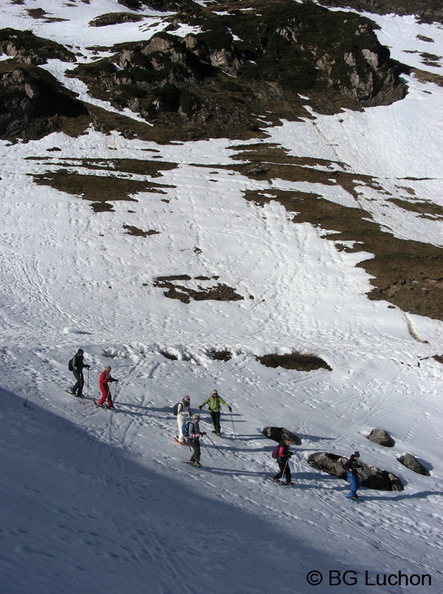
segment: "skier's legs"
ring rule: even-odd
[[[177,418],[178,434],[178,441],[183,444],[184,444],[186,443],[186,439],[183,434],[182,427],[183,429],[183,424],[187,421],[189,417],[188,413],[182,411],[178,414]]]
[[[286,463],[284,471],[286,482],[289,483],[291,482],[291,473],[290,469],[289,460],[286,460]]]
[[[73,370],[73,374],[76,380],[76,382],[73,387],[71,391],[75,394],[81,397],[83,388],[84,382],[83,374],[81,370]]]
[[[183,424],[179,415],[177,418],[178,436],[178,440],[182,443],[184,443],[184,438],[183,434],[182,429]]]
[[[282,477],[284,472],[286,472],[287,465],[286,464],[287,460],[283,458],[279,458],[278,461],[279,471],[273,478],[274,480],[278,480]]]
[[[98,402],[99,405],[102,405],[108,399],[109,393],[109,387],[106,385],[102,386],[101,384],[99,387],[99,388],[102,395]]]
[[[357,474],[348,472],[348,479],[350,483],[350,490],[349,497],[356,497],[357,495],[357,491],[360,485],[360,483],[359,478]]]
[[[201,453],[199,440],[188,440],[188,442],[191,447],[193,451],[192,456],[191,454],[190,462],[199,462],[200,460]]]
[[[211,411],[211,418],[213,423],[214,429],[216,433],[221,433],[220,420],[220,411],[214,412]]]
[[[113,404],[112,397],[109,387],[108,390],[107,401],[107,405],[108,407],[112,407],[114,406]]]

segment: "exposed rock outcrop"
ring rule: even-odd
[[[51,74],[37,67],[28,66],[3,61],[0,65],[0,103],[2,107],[0,114],[0,138],[11,140],[18,138],[25,140],[38,139],[61,128],[61,118],[79,119],[82,115],[89,121],[88,112],[84,105],[75,98],[74,94],[61,86]]]
[[[417,15],[423,22],[443,22],[443,6],[441,0],[321,0],[321,3],[326,6],[332,6],[348,8],[380,14]]]
[[[239,136],[263,126],[253,114],[270,112],[276,117],[295,118],[302,113],[305,95],[316,110],[331,113],[345,107],[357,109],[374,105],[388,104],[404,97],[407,89],[400,79],[397,65],[390,60],[388,49],[379,44],[370,21],[359,16],[329,11],[313,4],[302,5],[286,0],[279,0],[268,5],[256,1],[258,11],[226,11],[223,15],[196,7],[193,12],[178,15],[175,21],[201,27],[202,33],[192,33],[181,39],[163,32],[156,35],[148,41],[120,47],[114,57],[78,67],[72,74],[85,82],[94,96],[111,101],[118,108],[128,107],[156,125],[174,125],[176,135],[188,138],[215,136]]]
[[[271,123],[307,115],[305,107],[307,103],[318,112],[333,113],[345,108],[353,109],[390,103],[405,97],[406,87],[399,77],[400,69],[390,58],[389,50],[378,43],[372,22],[358,15],[329,10],[311,3],[301,4],[288,0],[274,0],[271,4],[258,0],[251,3],[257,10],[239,11],[236,4],[227,3],[223,13],[208,6],[203,7],[188,1],[178,3],[159,0],[155,3],[129,0],[121,3],[131,10],[139,10],[147,6],[160,9],[182,10],[170,18],[172,29],[184,23],[201,31],[182,38],[163,32],[145,41],[116,46],[114,56],[77,66],[66,75],[79,78],[87,84],[91,95],[109,102],[119,110],[127,108],[140,115],[151,124],[151,136],[163,140],[185,140],[216,137],[248,138],[260,135],[260,129],[266,127],[261,114]],[[0,33],[0,49],[20,64],[42,65],[49,57],[74,62],[74,54],[59,44],[36,37],[32,33],[3,29]],[[34,95],[20,105],[20,117],[25,116],[26,126],[22,126],[14,114],[18,103],[6,77],[0,79],[0,93],[4,107],[2,130],[3,138],[21,137],[34,119],[32,138],[52,131],[54,123],[42,122]],[[95,117],[94,124],[104,131],[113,127],[128,136],[138,133],[140,125],[114,114],[112,122],[98,114],[95,106],[88,108]],[[93,24],[112,24],[113,19],[137,19],[139,15],[131,13],[115,13],[95,19]],[[58,94],[70,95],[59,88]]]
[[[179,9],[193,4],[192,0],[118,0],[118,3],[127,8],[133,10],[142,10],[148,8],[160,11],[175,11]]]
[[[362,486],[367,488],[388,491],[403,491],[404,488],[399,477],[391,473],[360,462],[361,467],[358,470]],[[319,470],[342,479],[347,479],[347,474],[343,466],[348,458],[327,452],[318,452],[311,454],[308,458],[308,463],[313,467]]]
[[[40,65],[46,63],[48,59],[57,59],[67,62],[76,62],[75,54],[56,42],[36,36],[31,31],[21,31],[10,28],[0,29],[0,52],[12,58],[17,62],[32,65]]]

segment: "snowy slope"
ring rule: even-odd
[[[324,580],[315,592],[338,591],[332,578],[349,570],[354,592],[363,592],[392,573],[391,585],[377,586],[376,592],[420,592],[410,576],[432,576],[425,592],[441,592],[443,466],[441,461],[442,365],[432,357],[442,354],[443,323],[403,312],[387,303],[367,300],[370,277],[356,264],[369,254],[338,251],[320,228],[292,222],[293,216],[275,203],[260,207],[243,199],[246,190],[291,189],[318,193],[337,203],[355,207],[356,199],[339,187],[280,180],[254,181],[229,168],[243,143],[227,140],[159,145],[91,131],[75,140],[59,133],[27,144],[1,142],[2,294],[0,444],[1,450],[0,591],[9,594],[226,592],[308,592],[308,572],[321,571]],[[361,186],[361,206],[397,237],[443,245],[442,222],[403,210],[385,199],[385,191],[400,196],[404,182],[431,203],[442,205],[442,88],[411,75],[406,99],[390,106],[291,123],[269,130],[270,138],[296,156],[329,160],[358,175],[372,175],[380,181],[380,191]],[[99,14],[123,9],[113,0],[88,3],[28,2],[24,5],[2,1],[5,26],[27,29],[75,48],[89,61],[90,45],[137,39],[161,28],[161,15],[153,13],[142,23],[90,29],[86,23]],[[149,159],[174,164],[158,177],[116,171],[116,176],[157,183],[162,191],[138,193],[131,202],[115,201],[111,212],[93,213],[89,201],[34,182],[32,176],[66,167],[73,172],[89,173],[85,159]],[[176,424],[170,407],[187,392],[195,409],[215,387],[233,407],[232,417],[224,408],[222,423],[226,438],[204,438],[201,471],[183,464],[190,452],[172,442]],[[402,493],[361,490],[364,501],[354,505],[344,498],[347,483],[313,470],[305,460],[315,450],[347,455],[358,448],[363,461],[399,475],[406,488]],[[440,27],[418,24],[411,17],[371,17],[381,25],[380,39],[390,45],[393,56],[430,72],[437,70],[417,60],[424,43],[417,35],[433,37],[432,53],[443,55],[443,37]],[[288,490],[269,481],[276,467],[270,456],[272,442],[259,433],[265,425],[285,426],[303,439],[291,460],[295,488]],[[181,285],[209,288],[220,282],[234,288],[243,301],[180,301],[166,298],[153,281],[159,276],[190,275]],[[301,372],[266,368],[255,359],[259,354],[309,351],[325,359],[332,369]],[[72,380],[66,363],[80,346],[92,368],[87,377],[87,399],[80,401],[63,393]],[[98,373],[109,363],[118,379],[115,414],[94,407]],[[416,475],[398,463],[396,458],[408,451],[429,467],[431,477]],[[397,442],[393,450],[376,445],[365,438],[374,426],[388,430]],[[49,22],[30,18],[25,9],[38,7],[67,21]],[[145,239],[127,234],[124,224],[158,231]],[[209,353],[212,348],[233,352],[229,362],[212,360]],[[53,60],[46,68],[62,79],[67,66]],[[84,100],[86,89],[66,78]],[[208,412],[202,412],[204,429],[211,429]],[[400,586],[394,581],[399,571],[406,575]]]

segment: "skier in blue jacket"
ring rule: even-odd
[[[361,466],[359,463],[360,453],[356,450],[344,464],[344,468],[347,472],[347,477],[350,483],[350,491],[347,497],[353,500],[358,500],[358,496],[357,491],[360,486],[360,479],[357,470],[357,468]]]

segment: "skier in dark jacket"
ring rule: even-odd
[[[213,390],[211,394],[199,407],[200,411],[207,403],[209,409],[212,421],[214,428],[214,432],[217,436],[221,436],[220,418],[221,412],[220,412],[222,404],[226,406],[231,413],[232,411],[231,406],[222,399],[218,394],[217,390]]]
[[[201,454],[200,441],[200,437],[207,434],[204,432],[200,431],[199,423],[200,419],[200,415],[194,414],[191,421],[189,421],[188,442],[188,445],[192,448],[193,452],[191,457],[188,463],[194,466],[201,467],[200,460]]]
[[[84,353],[83,349],[78,349],[76,354],[72,360],[72,371],[74,376],[76,380],[75,384],[70,391],[68,389],[68,392],[75,396],[79,397],[83,397],[84,377],[83,372],[83,368],[89,369],[91,366],[84,363]]]
[[[356,450],[344,464],[344,468],[347,472],[347,477],[350,483],[350,491],[347,497],[353,500],[357,500],[358,498],[357,491],[360,486],[360,479],[356,468],[362,467],[359,463],[360,453]]]
[[[279,444],[276,448],[277,462],[279,466],[279,471],[273,478],[274,482],[279,482],[279,480],[284,474],[285,478],[285,485],[292,485],[291,477],[291,473],[289,464],[289,460],[292,454],[289,450],[289,448],[292,442],[288,440],[280,441]]]

